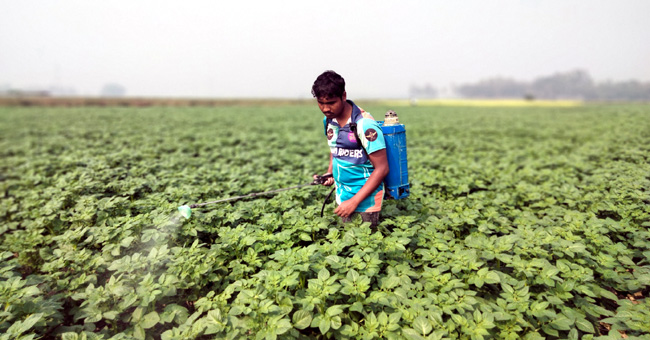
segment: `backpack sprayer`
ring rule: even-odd
[[[407,155],[405,126],[399,123],[397,115],[394,111],[390,110],[385,115],[385,121],[378,121],[384,135],[386,147],[387,159],[389,167],[389,174],[384,178],[385,192],[385,198],[390,199],[400,199],[408,197],[410,193],[410,186],[408,182]],[[206,205],[265,195],[293,189],[301,188],[306,186],[319,185],[323,184],[333,174],[326,174],[321,176],[317,176],[312,182],[295,186],[263,192],[254,193],[213,201],[180,206],[178,210],[185,219],[189,219],[192,213],[192,209]],[[324,202],[321,211],[321,216],[323,215],[324,207],[332,193],[332,189]],[[357,134],[356,138],[360,146],[363,147]],[[356,124],[350,128],[356,133]]]
[[[386,112],[384,121],[378,121],[384,135],[389,172],[384,179],[385,191],[385,199],[400,199],[408,197],[410,193],[410,187],[408,179],[407,152],[405,126],[399,123],[398,115],[392,109]],[[354,132],[358,146],[362,148],[367,156],[368,154],[362,144],[357,132],[357,123],[350,123],[350,129]]]
[[[407,147],[406,142],[406,133],[405,126],[399,123],[397,114],[390,109],[385,115],[385,121],[379,122],[385,139],[387,158],[389,165],[389,172],[384,181],[386,189],[385,197],[389,199],[400,199],[408,197],[410,193],[410,186],[408,180]]]

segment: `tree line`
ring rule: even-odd
[[[650,100],[650,82],[640,82],[635,80],[616,82],[612,81],[598,82],[594,81],[587,71],[581,70],[575,70],[537,78],[530,82],[498,77],[487,79],[471,84],[465,84],[455,87],[455,92],[459,95],[466,98],[523,98],[531,100],[536,99],[571,99],[613,101],[623,100],[628,101],[645,101]]]

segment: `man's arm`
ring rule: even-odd
[[[374,192],[381,183],[389,171],[386,153],[386,149],[381,149],[368,155],[371,162],[375,169],[361,189],[350,199],[341,203],[334,211],[338,215],[341,217],[346,217],[350,216],[361,202]]]
[[[330,158],[329,165],[327,173],[332,174],[333,174],[333,155],[330,151]]]

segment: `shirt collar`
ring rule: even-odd
[[[355,122],[359,119],[356,118],[361,114],[361,110],[359,108],[353,101],[349,100],[346,101],[351,104],[352,108],[352,112],[350,116],[346,122],[342,125],[338,124],[338,121],[335,119],[333,119],[333,123],[334,122],[341,127],[343,127],[347,125],[353,121]]]
[[[351,118],[353,117],[349,117],[346,123],[342,125],[338,124],[338,120],[337,123],[338,125],[342,127],[343,126],[347,125],[351,122]]]

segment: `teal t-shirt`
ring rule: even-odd
[[[338,204],[352,198],[363,186],[374,170],[373,166],[363,149],[358,144],[354,132],[350,130],[350,122],[357,122],[357,133],[365,150],[370,154],[386,147],[381,127],[372,117],[369,113],[365,112],[351,101],[347,101],[352,104],[353,110],[349,121],[342,127],[334,120],[323,119],[325,132],[333,159],[333,176],[336,188],[336,200]],[[380,211],[384,194],[383,182],[374,192],[358,205],[355,212],[373,212]]]

